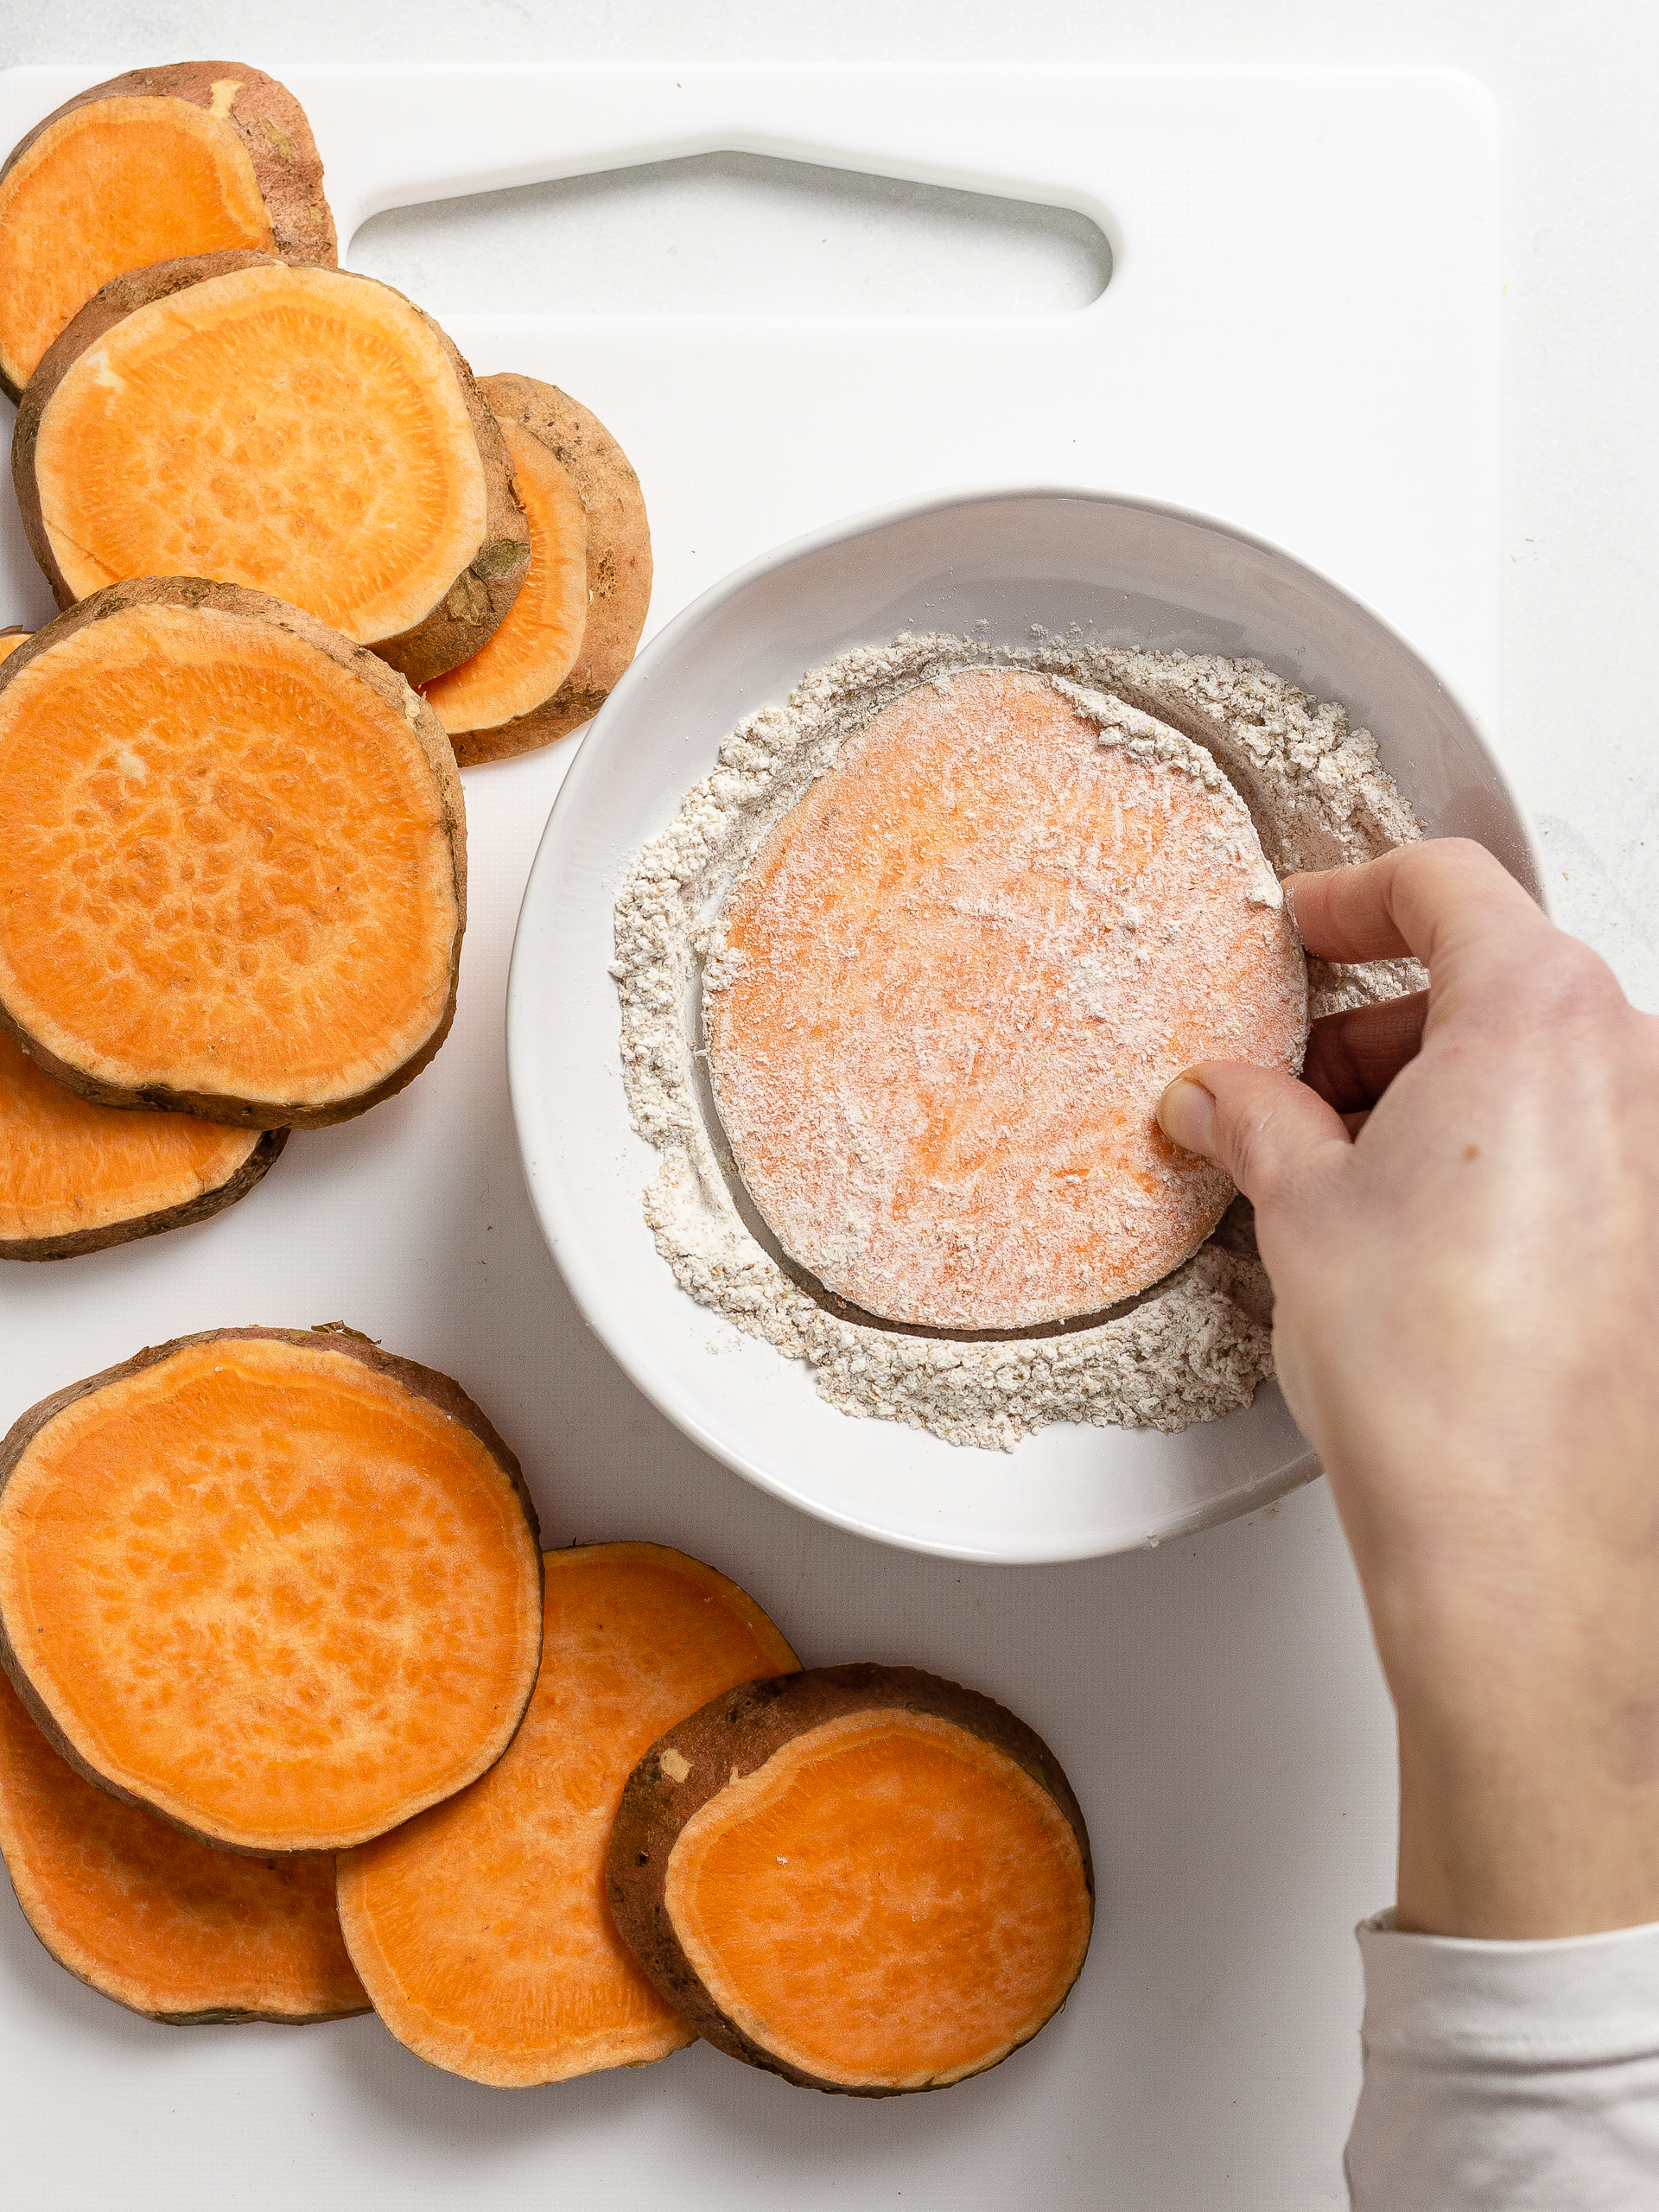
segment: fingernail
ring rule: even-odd
[[[1167,1086],[1157,1103],[1156,1118],[1166,1135],[1179,1147],[1213,1159],[1213,1129],[1216,1102],[1211,1093],[1192,1077],[1185,1073]]]

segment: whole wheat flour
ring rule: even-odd
[[[741,1192],[706,1097],[696,1040],[695,991],[722,985],[719,905],[764,837],[868,716],[911,688],[975,666],[1020,667],[1056,678],[1111,743],[1152,747],[1209,780],[1218,766],[1249,813],[1268,862],[1277,874],[1363,860],[1421,835],[1421,824],[1380,764],[1374,741],[1333,702],[1317,702],[1255,661],[1108,648],[1076,633],[1012,651],[945,635],[901,636],[887,647],[855,649],[805,676],[785,707],[762,709],[724,741],[715,771],[690,791],[671,825],[649,842],[629,872],[614,911],[623,1071],[634,1127],[664,1154],[643,1204],[659,1251],[684,1291],[734,1325],[814,1369],[819,1395],[846,1413],[899,1421],[956,1444],[1007,1449],[1053,1421],[1179,1429],[1246,1405],[1271,1368],[1271,1296],[1242,1200],[1198,1253],[1147,1292],[1103,1318],[995,1338],[952,1337],[857,1319],[775,1255]],[[1340,968],[1308,963],[1312,1016],[1421,987],[1421,973],[1408,961]]]

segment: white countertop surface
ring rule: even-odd
[[[549,2089],[493,2094],[423,2068],[367,2019],[311,2030],[169,2031],[135,2019],[76,1986],[38,1948],[9,1900],[0,1910],[0,1978],[38,2006],[39,2031],[0,2066],[9,2196],[34,2212],[166,2206],[185,2212],[601,2203],[628,2212],[661,2200],[777,2212],[882,2206],[1295,2212],[1344,2202],[1338,2152],[1357,2075],[1356,1918],[1391,1896],[1391,1726],[1352,1579],[1322,1484],[1249,1521],[1148,1554],[1062,1568],[976,1570],[884,1550],[804,1520],[693,1451],[584,1335],[528,1217],[502,1096],[481,1091],[478,1157],[455,1164],[434,1235],[452,1234],[451,1363],[524,1455],[551,1541],[650,1535],[702,1554],[752,1586],[811,1664],[872,1656],[923,1664],[994,1692],[1046,1732],[1063,1758],[1115,1779],[1089,1805],[1103,1903],[1094,1954],[1066,2013],[1001,2070],[945,2094],[869,2104],[810,2096],[696,2048],[657,2068]],[[664,0],[289,0],[280,12],[196,0],[39,10],[0,0],[6,62],[87,63],[88,81],[137,63],[210,53],[257,60],[556,60],[1439,62],[1474,73],[1498,95],[1506,124],[1503,759],[1543,836],[1559,917],[1606,954],[1637,1000],[1659,1009],[1659,793],[1643,641],[1652,633],[1650,518],[1659,508],[1651,245],[1659,19],[1627,0],[1570,11],[1535,0],[1262,0],[1248,15],[1213,0],[1027,0],[1016,13],[974,0],[845,0],[832,12],[791,0],[715,0],[695,16]],[[873,276],[940,217],[897,192],[843,211]],[[604,208],[623,255],[662,222],[661,193]],[[716,214],[752,180],[717,168],[676,185]],[[193,2117],[210,2106],[242,2147],[228,2165]],[[1056,239],[1052,281],[1080,282],[1075,245]],[[748,220],[800,224],[793,210],[754,202]],[[848,261],[825,255],[822,282],[846,283]],[[473,1250],[471,1215],[483,1209],[492,1242]]]

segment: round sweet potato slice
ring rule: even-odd
[[[178,1114],[120,1110],[92,1103],[43,1075],[9,1034],[0,1030],[0,1260],[44,1261],[77,1256],[203,1220],[237,1202],[260,1181],[287,1142],[287,1129],[247,1130]]]
[[[1014,1331],[1103,1310],[1163,1278],[1211,1235],[1234,1192],[1224,1172],[1170,1145],[1154,1121],[1158,1096],[1184,1067],[1213,1056],[1299,1068],[1306,1032],[1306,966],[1295,931],[1244,807],[1207,752],[1133,709],[1022,671],[975,668],[911,690],[874,713],[765,840],[726,901],[702,1000],[715,1099],[744,1183],[787,1253],[833,1293],[868,1313],[912,1326],[972,1332]]]
[[[378,281],[270,254],[227,251],[168,262],[118,277],[98,292],[48,349],[21,402],[12,462],[26,533],[61,607],[126,577],[191,575],[242,584],[303,607],[422,683],[476,652],[508,611],[528,567],[531,546],[501,433],[454,346],[429,315]]]
[[[262,1858],[220,1850],[187,1837],[158,1816],[92,1785],[54,1751],[3,1676],[0,1676],[0,1850],[24,1915],[50,1955],[84,1983],[146,2017],[178,2025],[261,2019],[294,2024],[341,2018],[371,2009],[343,1943],[334,1899],[334,1863],[332,1856]]]
[[[21,626],[11,626],[0,631],[0,661],[3,661],[22,645],[31,633]]]
[[[337,257],[334,226],[323,194],[321,165],[304,112],[280,82],[244,63],[201,61],[133,70],[79,93],[27,133],[0,169],[0,385],[15,402],[49,345],[83,304],[113,276],[162,262],[224,249],[274,250],[332,266]]]
[[[621,1542],[547,1554],[543,1657],[536,1692],[518,1733],[500,1762],[467,1791],[339,1859],[339,1903],[347,1944],[379,2014],[394,2036],[429,2063],[492,2086],[516,2087],[655,2062],[694,2039],[678,2012],[663,2001],[616,1936],[605,1897],[605,1859],[612,1821],[634,1760],[670,1721],[732,1685],[798,1667],[792,1650],[753,1599],[723,1575],[677,1551],[646,1543]]]
[[[515,754],[549,744],[591,720],[632,660],[649,609],[652,570],[648,521],[638,478],[614,437],[590,410],[554,386],[518,374],[503,373],[480,378],[478,389],[510,435],[513,426],[540,445],[575,486],[584,509],[587,578],[585,616],[578,651],[551,696],[493,728],[454,727],[451,734],[462,765]]]
[[[0,1018],[46,1072],[97,1103],[180,1110],[256,1128],[327,1123],[357,1114],[408,1083],[440,1047],[451,1021],[465,904],[464,804],[448,739],[415,692],[381,661],[296,609],[239,588],[175,577],[113,586],[38,632],[0,665]]]
[[[1093,1875],[1084,1816],[1056,1759],[1035,1732],[993,1700],[917,1669],[855,1664],[749,1684],[671,1728],[637,1765],[624,1793],[609,1851],[607,1887],[616,1927],[658,1988],[701,2035],[729,2054],[804,2086],[873,2097],[945,2087],[996,2064],[1052,2017],[1080,1971],[1092,1929]]]
[[[458,1384],[346,1332],[242,1328],[179,1339],[54,1395],[22,1417],[0,1446],[0,1658],[28,1708],[59,1750],[91,1779],[211,1843],[260,1853],[335,1851],[381,1834],[478,1779],[510,1743],[534,1686],[541,1641],[541,1560],[535,1516],[514,1457]]]

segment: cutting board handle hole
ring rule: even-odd
[[[406,291],[439,317],[493,314],[631,315],[1039,315],[1080,311],[1102,296],[1112,275],[1111,245],[1097,223],[1076,209],[748,153],[717,152],[406,206],[370,217],[352,238],[347,264]]]

